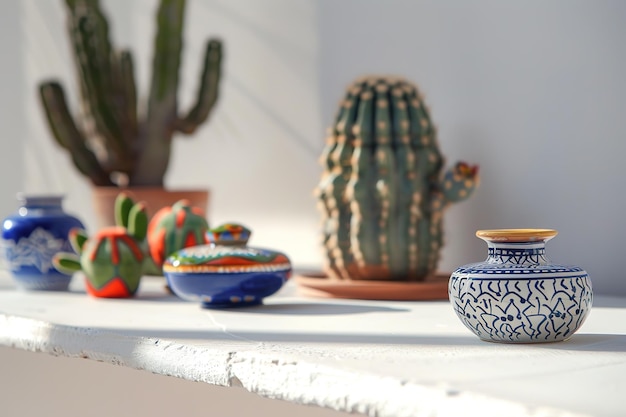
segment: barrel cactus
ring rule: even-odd
[[[97,0],[65,0],[68,11],[69,34],[76,62],[83,107],[80,120],[75,121],[70,112],[62,86],[56,81],[44,81],[39,87],[41,101],[52,133],[58,143],[70,153],[75,166],[97,186],[163,186],[163,179],[169,163],[172,137],[175,132],[190,134],[207,119],[217,100],[221,69],[222,43],[216,39],[209,40],[206,47],[196,102],[186,115],[179,115],[177,96],[181,58],[183,23],[185,0],[161,0],[157,15],[157,29],[152,66],[152,75],[145,117],[138,114],[137,92],[132,55],[128,50],[116,51],[109,39],[109,26]]]
[[[442,172],[444,163],[436,138],[436,131],[422,97],[416,86],[405,79],[374,76],[359,79],[350,86],[338,112],[335,122],[329,132],[327,144],[322,156],[324,171],[317,189],[323,220],[323,243],[327,260],[326,271],[332,278],[362,280],[397,280],[422,281],[435,272],[443,243],[442,222],[444,210],[452,203],[468,198],[478,184],[478,167],[459,162],[447,172]]]
[[[93,237],[89,237],[84,230],[75,228],[70,231],[69,238],[73,248],[77,254],[61,252],[56,254],[52,262],[58,270],[67,274],[72,274],[81,269],[86,277],[86,284],[87,292],[95,297],[114,298],[122,298],[134,296],[137,290],[144,271],[144,251],[141,246],[146,237],[148,220],[144,203],[136,203],[128,210],[124,210],[116,214],[122,224],[128,227],[114,226],[101,229]],[[122,204],[116,205],[116,209],[122,210]]]

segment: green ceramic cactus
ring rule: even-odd
[[[179,250],[184,248],[208,243],[207,232],[209,228],[208,223],[203,212],[199,208],[191,206],[188,200],[182,199],[170,207],[164,207],[157,212],[150,221],[148,228],[148,241],[151,257],[154,262],[160,269],[168,256]]]
[[[141,247],[146,237],[148,220],[144,203],[134,203],[126,195],[121,194],[116,201],[116,217],[121,225],[101,229],[92,237],[88,237],[85,231],[81,229],[71,229],[69,239],[76,254],[62,252],[57,254],[53,259],[53,263],[58,270],[70,275],[79,270],[85,272],[87,292],[97,297],[116,298],[130,297],[137,291],[145,266],[145,249]]]
[[[317,190],[324,219],[323,241],[327,260],[327,273],[333,277],[343,279],[422,281],[436,270],[443,241],[442,222],[444,209],[451,203],[466,199],[478,184],[478,169],[460,162],[442,175],[443,158],[438,147],[435,128],[417,87],[404,79],[374,76],[360,79],[350,86],[329,134],[322,160],[325,169]]]
[[[116,51],[109,40],[109,26],[97,0],[66,0],[70,36],[76,63],[83,105],[82,118],[76,122],[70,113],[62,86],[56,81],[44,81],[39,88],[41,101],[51,130],[58,143],[69,152],[77,169],[89,178],[94,185],[162,186],[170,157],[171,140],[175,132],[190,134],[207,119],[217,100],[221,69],[222,43],[216,39],[209,40],[206,47],[196,103],[186,115],[179,116],[177,96],[181,58],[183,23],[185,0],[161,0],[157,15],[157,29],[152,67],[152,77],[145,117],[138,115],[137,93],[132,55],[127,50]]]

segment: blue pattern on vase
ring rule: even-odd
[[[68,239],[68,233],[74,227],[84,228],[83,224],[76,218],[64,212],[61,205],[62,197],[54,196],[27,196],[21,198],[22,204],[17,213],[4,219],[2,230],[2,243],[1,252],[5,269],[10,271],[19,287],[29,290],[67,290],[71,277],[57,271],[52,264],[52,258],[58,251],[73,252]]]
[[[591,284],[588,275],[584,274],[567,278],[538,278],[497,280],[453,276],[450,283],[449,294],[455,311],[463,323],[481,338],[497,341],[523,342],[536,341],[553,341],[562,340],[572,335],[575,330],[579,328],[591,308],[592,300]]]

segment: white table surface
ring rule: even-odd
[[[517,345],[495,344],[480,341],[460,323],[448,302],[403,302],[317,299],[299,297],[293,281],[260,306],[241,309],[209,310],[166,293],[163,278],[145,277],[135,299],[95,299],[85,294],[81,276],[75,275],[69,292],[24,292],[16,290],[8,275],[0,273],[0,345],[70,357],[81,357],[217,385],[242,387],[263,396],[373,416],[568,416],[572,415],[625,416],[626,410],[626,299],[596,296],[591,314],[584,325],[569,341],[549,344]]]

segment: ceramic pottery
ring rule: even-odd
[[[240,230],[238,225],[226,225],[210,231],[215,236],[217,232],[216,244],[211,244],[181,249],[168,258],[163,265],[163,271],[169,286],[174,293],[185,300],[201,302],[203,307],[212,308],[247,306],[260,304],[264,298],[277,292],[290,277],[292,269],[289,259],[283,253],[232,243],[240,240],[235,236],[246,228]],[[223,245],[219,237],[222,233],[226,235]]]
[[[6,218],[3,223],[2,230],[2,251],[7,268],[11,271],[13,277],[18,287],[28,290],[53,290],[60,291],[67,290],[71,277],[60,272],[53,266],[52,259],[55,254],[62,251],[72,251],[68,238],[69,230],[75,227],[85,228],[81,221],[63,211],[61,196],[34,196],[18,195],[20,206],[18,212]]]
[[[92,296],[104,298],[125,298],[134,296],[138,289],[143,271],[144,254],[138,242],[122,227],[115,226],[102,229],[91,238],[86,241],[80,259],[80,264],[86,278],[86,290]]]
[[[180,249],[208,243],[206,234],[209,227],[203,213],[199,208],[191,206],[189,200],[183,199],[171,206],[161,208],[150,221],[148,228],[148,234],[147,239],[151,258],[159,269],[167,257]]]
[[[592,304],[592,285],[587,272],[576,266],[557,265],[550,262],[545,253],[545,243],[558,233],[553,229],[502,229],[477,231],[476,235],[488,243],[488,258],[483,262],[462,266],[452,273],[449,283],[449,298],[457,315],[464,324],[482,340],[495,342],[518,343],[556,342],[568,339],[580,328],[590,311]]]

